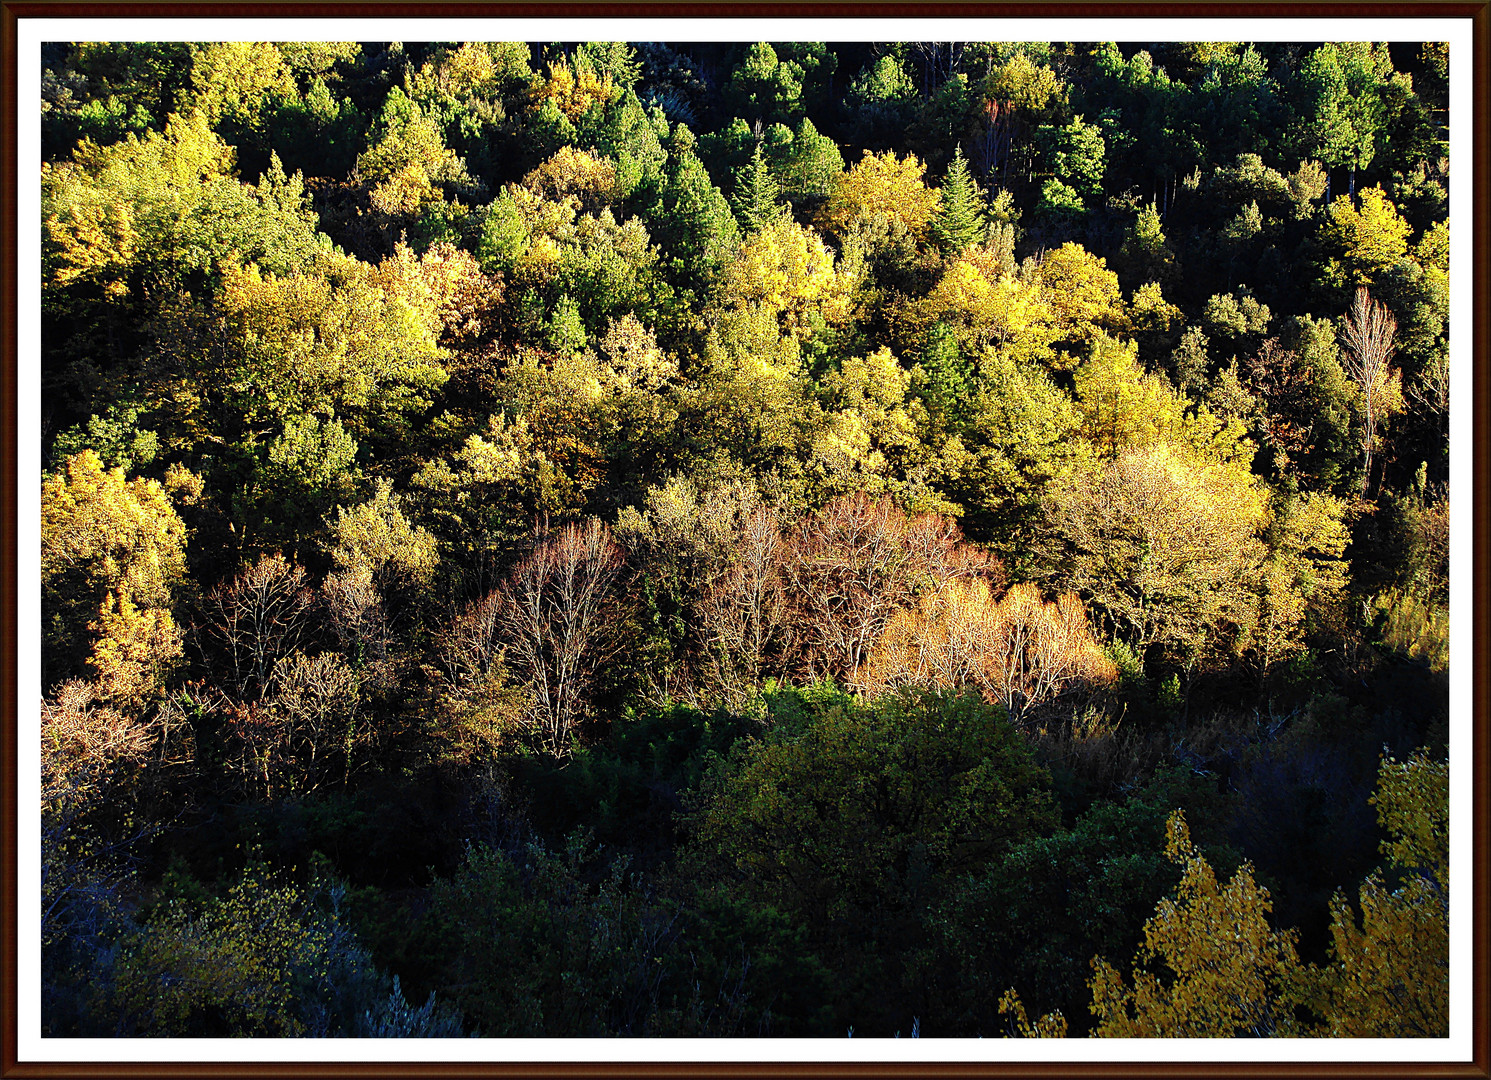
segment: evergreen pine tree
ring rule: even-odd
[[[749,235],[776,220],[784,209],[778,201],[780,188],[768,169],[763,153],[762,146],[758,143],[750,160],[737,171],[731,204],[744,232]]]
[[[978,242],[985,233],[987,212],[979,191],[969,172],[966,159],[958,145],[941,190],[941,206],[933,225],[933,233],[941,248],[949,254],[957,254]]]

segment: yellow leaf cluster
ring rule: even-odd
[[[852,293],[859,280],[854,267],[837,260],[818,233],[787,218],[759,230],[742,244],[736,257],[726,268],[721,293],[727,305],[757,306],[778,315],[782,328],[800,335],[806,332],[805,319],[811,310],[829,324],[843,323],[850,315]]]
[[[551,101],[571,121],[582,118],[594,105],[609,105],[621,96],[621,89],[615,85],[610,74],[598,75],[590,65],[581,60],[572,68],[566,60],[550,65],[548,77],[537,84],[531,94],[530,109],[538,111]]]
[[[839,235],[845,235],[854,220],[880,215],[899,220],[918,243],[925,242],[940,204],[940,193],[924,183],[925,164],[911,154],[900,160],[891,150],[878,155],[867,150],[861,160],[843,174],[820,214],[819,222]]]
[[[1096,957],[1091,985],[1095,1036],[1120,1038],[1278,1036],[1295,1035],[1297,1025],[1285,995],[1301,973],[1292,932],[1276,932],[1267,920],[1273,906],[1267,889],[1258,885],[1247,862],[1224,886],[1192,842],[1182,812],[1176,811],[1167,822],[1167,857],[1184,868],[1175,896],[1162,901],[1145,927],[1145,941],[1135,960],[1131,987],[1109,963]],[[1155,961],[1162,961],[1167,975],[1162,979]]]
[[[574,195],[582,208],[591,212],[611,203],[616,195],[617,176],[615,165],[609,159],[566,145],[522,178],[522,186],[544,199],[557,200]]]

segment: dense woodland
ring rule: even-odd
[[[42,47],[42,1014],[47,1035],[484,1036],[1443,1035],[1447,1033],[1448,225],[1447,46],[1361,43],[465,43],[54,43]]]

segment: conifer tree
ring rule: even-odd
[[[987,213],[978,189],[969,172],[960,144],[956,150],[941,191],[941,209],[933,224],[933,233],[941,248],[949,254],[957,254],[976,243],[983,236],[986,225]]]
[[[750,160],[737,171],[735,188],[730,201],[744,232],[749,235],[770,224],[782,214],[784,208],[778,201],[780,190],[766,163],[761,146],[759,142]]]

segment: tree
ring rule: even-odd
[[[1166,855],[1184,871],[1174,897],[1163,900],[1144,929],[1144,944],[1135,959],[1131,988],[1107,961],[1094,957],[1091,1010],[1097,1021],[1094,1036],[1127,1038],[1184,1037],[1281,1037],[1300,1033],[1291,1008],[1301,971],[1294,944],[1295,933],[1276,931],[1267,920],[1272,908],[1269,891],[1256,883],[1250,864],[1244,863],[1224,887],[1192,841],[1183,814],[1177,811],[1167,823]],[[1171,973],[1163,982],[1152,966],[1161,960]]]
[[[819,233],[784,216],[767,223],[740,245],[733,259],[726,265],[716,296],[721,306],[760,309],[770,314],[772,322],[792,337],[802,340],[812,332],[815,323],[841,324],[848,320],[853,292],[859,278],[858,267],[844,259],[838,259]]]
[[[969,173],[967,163],[959,143],[940,192],[940,205],[932,227],[933,235],[946,254],[958,254],[983,238],[986,228],[987,212],[980,192]]]
[[[186,528],[159,482],[143,478],[126,480],[122,469],[105,470],[96,454],[87,449],[65,460],[61,471],[43,480],[41,498],[42,657],[44,686],[75,673],[99,636],[106,637],[118,646],[138,635],[124,632],[121,620],[132,623],[142,617],[153,622],[154,629],[145,635],[166,646],[175,630],[169,614],[173,591],[186,575]],[[151,666],[169,659],[167,649],[135,658]]]
[[[1082,116],[1076,116],[1066,126],[1042,125],[1036,132],[1037,141],[1046,156],[1055,179],[1076,192],[1084,201],[1094,199],[1101,194],[1105,163],[1106,144],[1097,126],[1083,122]]]
[[[1072,689],[1094,690],[1117,681],[1117,670],[1094,639],[1080,600],[1071,592],[1052,602],[1044,601],[1037,586],[1017,583],[997,600],[984,579],[949,580],[936,593],[922,597],[914,609],[904,608],[891,618],[860,674],[861,683],[871,691],[905,685],[976,689],[989,703],[1002,705],[1010,716],[1020,719],[1030,708],[1050,702]]]
[[[684,127],[685,140],[675,132],[674,138],[680,148],[670,155],[658,207],[648,219],[652,232],[665,253],[665,263],[672,281],[699,291],[712,280],[734,251],[739,235],[738,227],[726,200],[691,147],[692,137]]]
[[[614,592],[624,561],[606,526],[594,518],[586,526],[567,525],[555,534],[540,530],[535,551],[519,563],[499,589],[501,634],[508,645],[508,662],[514,674],[524,682],[530,695],[529,714],[545,748],[555,756],[568,755],[575,725],[592,709],[586,697],[596,673],[622,644],[616,623],[620,602]]]
[[[802,115],[803,67],[792,60],[782,61],[770,43],[759,42],[750,46],[740,64],[732,71],[729,82],[721,92],[728,115],[742,116],[752,123],[793,122]]]
[[[761,145],[758,144],[748,163],[737,171],[732,206],[747,238],[780,217],[785,210],[778,201],[779,189],[768,168]]]
[[[278,659],[271,674],[265,705],[285,731],[279,741],[284,755],[275,768],[277,786],[299,793],[313,791],[328,781],[349,779],[355,754],[370,741],[371,730],[360,709],[358,676],[337,652],[324,652],[313,656],[297,651]]]
[[[1119,262],[1140,285],[1154,282],[1166,285],[1173,283],[1175,276],[1175,257],[1173,251],[1168,247],[1160,216],[1153,202],[1140,208],[1133,225],[1127,234],[1119,254]]]
[[[878,155],[866,150],[863,157],[842,176],[819,215],[821,224],[840,236],[847,236],[854,221],[882,216],[900,223],[915,242],[925,242],[940,202],[938,192],[927,188],[923,180],[925,165],[912,154],[900,159],[892,150]]]
[[[1372,457],[1376,444],[1378,428],[1383,419],[1402,409],[1401,373],[1389,365],[1395,350],[1396,320],[1386,306],[1372,299],[1366,286],[1357,288],[1352,306],[1344,318],[1339,333],[1346,370],[1359,390],[1363,420],[1361,437],[1364,465],[1361,494],[1366,495],[1370,488]]]
[[[1393,69],[1386,46],[1366,42],[1326,43],[1312,52],[1298,71],[1297,82],[1304,103],[1300,113],[1305,125],[1301,134],[1304,152],[1323,161],[1328,168],[1349,166],[1351,177],[1349,194],[1354,193],[1357,169],[1369,166],[1375,154],[1375,141],[1386,118],[1381,92],[1382,85]]]
[[[523,177],[521,185],[547,201],[561,201],[568,195],[577,199],[581,210],[593,214],[617,201],[619,196],[617,172],[614,162],[589,152],[566,145]]]
[[[878,988],[903,976],[918,986],[930,904],[958,877],[986,866],[1015,844],[1051,829],[1059,819],[1047,775],[999,709],[970,694],[908,689],[863,703],[822,687],[811,691],[783,691],[769,699],[774,721],[762,737],[743,742],[731,761],[708,780],[689,825],[691,851],[700,866],[755,903],[784,912],[807,931],[803,947],[815,951],[839,976],[834,1020],[893,1015],[906,1003],[887,1003]]]
[[[1158,644],[1177,660],[1190,661],[1235,645],[1252,625],[1256,614],[1255,573],[1266,552],[1258,534],[1267,507],[1262,489],[1242,465],[1202,461],[1163,442],[1147,449],[1125,451],[1094,475],[1077,475],[1056,486],[1047,497],[1048,521],[1056,541],[1049,554],[1053,580],[1061,587],[1077,591],[1105,615],[1119,637],[1141,652]]]
[[[1359,209],[1348,196],[1341,196],[1331,203],[1321,227],[1321,246],[1326,257],[1323,272],[1323,280],[1334,288],[1372,286],[1407,254],[1407,240],[1412,228],[1398,213],[1392,202],[1380,188],[1375,186],[1359,192]]]
[[[781,657],[792,637],[792,611],[786,573],[790,549],[782,536],[776,513],[768,507],[760,506],[740,515],[725,567],[716,574],[699,601],[697,615],[704,653],[703,672],[711,689],[733,708],[742,708],[759,689],[762,675],[773,662],[780,665]]]
[[[1380,845],[1389,867],[1372,872],[1359,889],[1360,925],[1348,899],[1338,891],[1331,900],[1332,961],[1320,974],[1314,1004],[1326,1018],[1321,1034],[1331,1037],[1392,1037],[1445,1038],[1449,1032],[1449,953],[1448,765],[1419,750],[1404,762],[1385,756],[1380,765],[1377,790],[1370,801],[1376,806],[1378,822],[1390,837]]]
[[[862,493],[837,497],[820,511],[806,517],[792,535],[788,573],[797,615],[797,668],[804,676],[859,682],[861,668],[894,613],[924,591],[934,591],[948,580],[981,574],[999,574],[998,561],[964,540],[953,518],[937,514],[906,515],[887,495],[873,500]]]
[[[422,1008],[410,1008],[397,982],[380,973],[343,921],[337,905],[343,890],[335,885],[309,890],[275,880],[262,864],[251,863],[221,898],[197,904],[181,899],[161,906],[145,925],[120,928],[113,984],[97,988],[112,1021],[106,1034],[158,1037],[451,1037],[461,1034],[460,1017],[430,997]]]
[[[808,117],[804,116],[792,132],[790,141],[769,150],[770,163],[784,195],[795,205],[814,203],[825,198],[832,192],[844,170],[844,161],[837,143],[827,136],[821,135]]]
[[[203,603],[206,619],[205,634],[224,649],[231,665],[232,680],[240,700],[248,700],[251,686],[256,699],[269,692],[271,676],[279,661],[293,653],[308,630],[314,598],[306,583],[306,571],[278,554],[267,554],[209,592]]]
[[[339,506],[333,532],[332,558],[340,570],[368,569],[380,588],[386,590],[392,587],[416,588],[429,583],[437,567],[439,558],[437,541],[428,531],[411,523],[403,511],[403,502],[387,480],[380,480],[371,499],[350,509]]]
[[[1015,985],[1030,1003],[1043,1011],[1057,1010],[1085,1035],[1093,955],[1131,955],[1143,939],[1143,928],[1161,899],[1174,892],[1182,871],[1164,856],[1166,819],[1179,805],[1198,821],[1198,840],[1204,835],[1200,822],[1227,816],[1209,811],[1223,800],[1210,778],[1196,775],[1183,765],[1157,769],[1153,777],[1121,800],[1097,800],[1068,827],[1023,841],[986,868],[959,881],[940,906],[945,915],[938,920],[941,953],[948,958],[946,989],[950,1013],[969,1027],[989,1035],[1001,992]],[[1234,861],[1228,849],[1211,849],[1212,859]]]
[[[1069,242],[1042,256],[1035,273],[1043,297],[1052,310],[1059,341],[1088,344],[1103,332],[1114,332],[1124,327],[1123,299],[1117,275],[1108,268],[1105,260],[1088,252],[1076,243]]]

